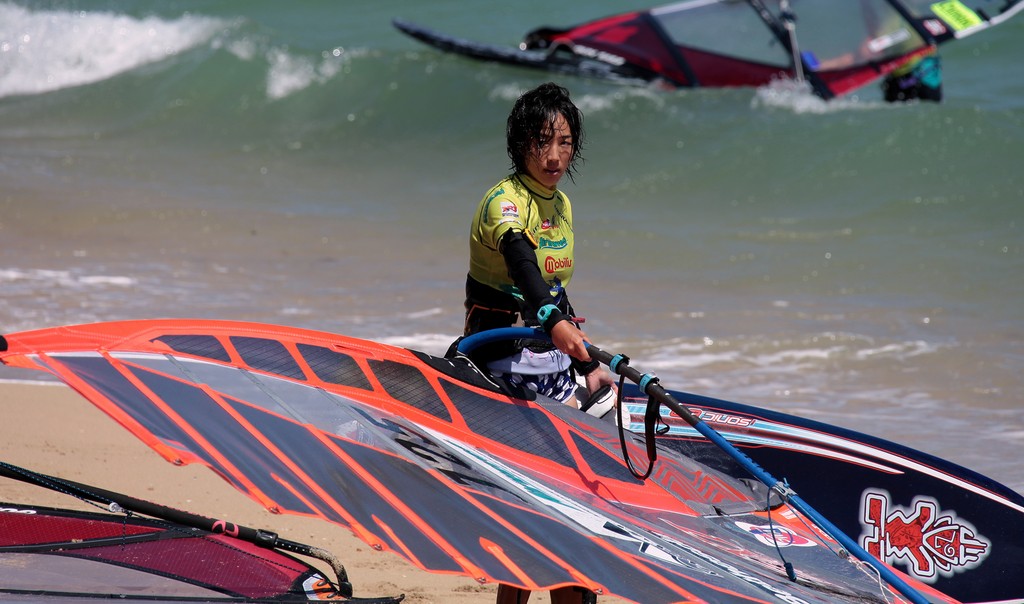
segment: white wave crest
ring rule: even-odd
[[[207,42],[229,23],[219,19],[190,15],[167,21],[156,17],[137,18],[104,12],[42,10],[35,11],[0,1],[0,97],[44,93],[99,82],[148,64],[156,62]]]
[[[918,340],[878,341],[874,338],[858,334],[840,333],[822,333],[790,339],[738,338],[718,342],[705,337],[702,341],[673,339],[668,341],[646,343],[648,350],[644,357],[644,369],[655,370],[668,376],[684,376],[688,381],[703,373],[713,379],[719,379],[733,387],[741,383],[773,383],[779,376],[785,381],[799,375],[805,382],[815,375],[834,375],[836,367],[855,367],[860,371],[870,371],[881,365],[912,363],[919,357],[940,352],[944,345]]]
[[[137,280],[133,277],[113,275],[80,275],[67,270],[32,269],[0,268],[0,283],[24,281],[49,284],[53,286],[69,288],[75,288],[91,286],[106,286],[129,287],[137,285]]]
[[[267,95],[269,99],[274,100],[283,98],[308,87],[313,84],[324,84],[336,75],[341,68],[342,63],[340,59],[342,53],[336,49],[334,54],[326,53],[322,60],[318,63],[305,56],[296,56],[278,48],[273,48],[267,54],[267,59],[270,64],[267,77]]]
[[[569,90],[574,102],[585,116],[613,110],[623,106],[627,107],[632,111],[649,110],[662,110],[667,104],[665,91],[654,85],[647,87],[632,87],[618,86],[603,92],[586,92],[578,95],[575,90]],[[513,102],[530,89],[520,84],[514,83],[502,83],[495,86],[489,94],[489,100],[500,100]]]

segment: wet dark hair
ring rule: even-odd
[[[549,81],[521,95],[517,100],[508,118],[506,132],[508,155],[512,161],[514,172],[527,173],[527,166],[529,155],[534,149],[534,145],[542,141],[546,131],[552,130],[556,118],[559,113],[565,118],[572,137],[573,150],[569,162],[567,173],[574,182],[576,161],[584,161],[581,152],[584,137],[583,124],[583,115],[570,99],[569,90]]]

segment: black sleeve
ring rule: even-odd
[[[525,298],[527,315],[524,319],[535,319],[538,309],[546,305],[556,303],[550,293],[550,289],[543,277],[537,262],[535,250],[520,231],[508,231],[499,242],[499,249],[505,261],[510,276]]]
[[[510,277],[523,294],[527,307],[524,312],[528,313],[523,319],[527,321],[536,320],[537,310],[548,304],[555,305],[556,301],[551,296],[549,287],[542,275],[536,259],[534,248],[522,233],[517,231],[508,231],[499,242],[499,250],[504,258]],[[562,307],[542,326],[548,333],[557,322],[563,320],[570,320],[571,310],[566,296],[563,296]],[[572,365],[579,375],[588,375],[600,365],[595,359],[585,363],[573,358]]]

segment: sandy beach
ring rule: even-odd
[[[235,490],[207,468],[196,465],[179,467],[166,461],[69,388],[62,385],[39,385],[16,382],[0,382],[0,407],[4,421],[0,423],[0,439],[4,444],[3,460],[8,463],[204,515],[229,519],[237,523],[278,532],[281,537],[328,549],[343,560],[357,597],[405,594],[407,604],[469,604],[494,602],[494,586],[477,584],[469,578],[425,573],[391,553],[375,551],[354,537],[348,530],[318,520],[272,514]],[[75,500],[8,479],[0,479],[0,501],[75,508]],[[531,601],[542,604],[550,601],[547,592],[535,594]],[[613,602],[612,598],[602,598],[600,602]]]

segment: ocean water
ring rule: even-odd
[[[956,461],[1024,492],[1024,171],[1024,17],[943,48],[946,100],[941,104],[885,105],[874,85],[828,104],[784,85],[762,89],[668,91],[633,88],[464,60],[428,48],[392,29],[396,16],[463,37],[512,45],[536,25],[565,25],[646,5],[622,1],[517,2],[501,6],[476,2],[165,0],[0,2],[0,332],[72,323],[159,317],[195,317],[259,321],[332,331],[440,353],[460,331],[469,217],[483,193],[509,169],[503,141],[504,118],[519,92],[552,78],[569,87],[586,117],[586,159],[575,182],[563,183],[576,209],[578,270],[569,291],[593,341],[678,389],[804,415],[886,438]]]

